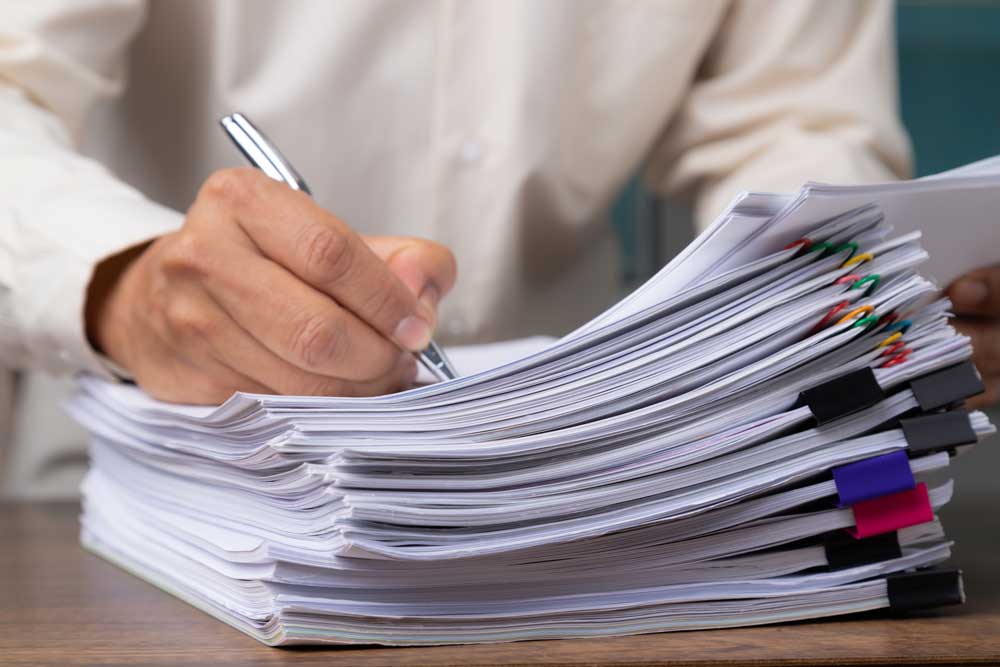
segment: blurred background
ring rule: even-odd
[[[1000,153],[1000,0],[899,0],[896,11],[901,110],[914,147],[914,176],[929,175]],[[952,473],[958,482],[956,497],[941,513],[948,536],[957,540],[956,565],[981,572],[995,564],[1000,543],[1000,436],[995,436],[952,462]],[[680,205],[651,198],[634,180],[614,205],[612,213],[622,244],[626,289],[641,283],[694,237],[688,212]],[[968,581],[973,603],[981,589],[979,582]],[[994,549],[961,548],[965,544],[994,544]],[[1000,407],[989,413],[994,423],[1000,424]]]

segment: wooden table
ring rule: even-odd
[[[744,629],[679,633],[593,640],[541,641],[464,647],[279,649],[267,648],[218,621],[83,551],[77,543],[77,506],[66,504],[0,504],[0,665],[415,665],[419,664],[450,665],[533,664],[537,665],[658,664],[680,665],[927,664],[1000,664],[1000,572],[994,569],[1000,556],[1000,514],[988,507],[952,529],[946,513],[945,525],[959,541],[958,564],[965,569],[969,604],[905,619],[892,619],[878,616]]]

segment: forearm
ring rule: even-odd
[[[54,115],[32,103],[25,94],[7,86],[0,88],[0,180],[0,364],[10,367],[32,367],[65,374],[81,370],[101,371],[102,365],[87,342],[83,325],[87,290],[95,268],[102,260],[180,226],[182,215],[153,203],[119,181],[99,164],[75,153],[66,129]]]

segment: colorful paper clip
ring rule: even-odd
[[[857,252],[859,248],[858,244],[853,242],[845,242],[833,250],[834,254],[838,254],[850,248],[851,252],[846,261],[852,259]]]
[[[826,313],[820,321],[810,331],[808,335],[812,335],[823,329],[840,311],[850,304],[850,301],[844,300],[839,303]]]
[[[885,339],[877,345],[877,349],[891,345],[897,341],[902,338],[902,332],[896,332]]]
[[[902,349],[906,344],[904,340],[899,340],[892,344],[879,355],[881,357],[891,357]]]
[[[870,261],[874,260],[873,253],[867,252],[852,257],[845,261],[841,266],[844,268],[857,264],[859,264],[865,261]]]
[[[801,238],[797,240],[790,243],[782,249],[787,250],[801,246],[801,249],[808,251],[812,245],[812,241],[807,238]]]
[[[909,330],[912,325],[911,319],[904,319],[899,321],[891,323],[883,329],[883,332],[901,331],[904,335]]]
[[[839,325],[847,322],[863,314],[871,314],[874,310],[874,306],[866,304],[854,309],[840,319],[837,323]]]
[[[884,363],[880,365],[880,368],[888,368],[902,363],[906,361],[912,352],[912,349],[906,348],[901,351]]]
[[[865,292],[865,296],[871,295],[877,287],[880,281],[880,274],[869,274],[851,285],[850,289],[858,289],[865,284],[869,284],[868,288]]]

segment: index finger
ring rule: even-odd
[[[306,195],[253,170],[218,171],[206,181],[205,195],[222,201],[263,254],[287,268],[299,278],[334,299],[384,336],[411,351],[424,350],[431,339],[433,316],[417,298],[346,224],[322,208]]]

